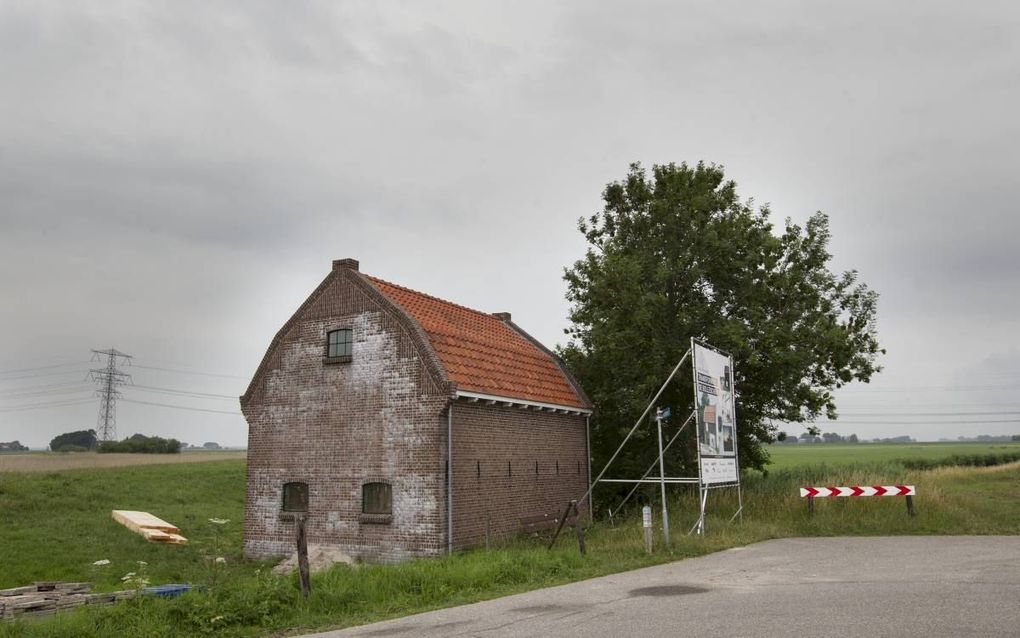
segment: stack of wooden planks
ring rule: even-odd
[[[179,534],[179,528],[147,512],[120,510],[112,510],[113,519],[135,532],[141,535],[147,540],[151,542],[173,544],[187,544],[187,539]]]
[[[0,621],[9,621],[23,617],[31,617],[48,616],[83,605],[105,605],[136,596],[137,590],[129,590],[96,594],[91,592],[91,583],[38,582],[28,586],[0,590]]]

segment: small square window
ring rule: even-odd
[[[284,512],[307,512],[309,501],[307,484],[302,482],[291,482],[283,484],[283,501],[282,508]]]
[[[389,515],[392,513],[391,504],[391,488],[390,484],[382,482],[373,482],[364,484],[363,489],[363,506],[362,513],[374,515]]]
[[[344,329],[334,330],[327,333],[327,344],[326,357],[331,359],[342,358],[350,358],[352,354],[352,344],[353,340],[352,333],[352,329]]]

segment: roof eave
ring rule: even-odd
[[[503,405],[507,407],[518,407],[524,409],[534,409],[538,411],[545,411],[588,416],[592,414],[592,410],[581,407],[534,401],[525,399],[458,390],[455,393],[456,398],[477,402],[484,402],[490,405]]]

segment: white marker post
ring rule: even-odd
[[[643,524],[644,540],[646,553],[652,553],[652,544],[653,540],[652,525],[652,511],[650,506],[647,505],[642,508]]]

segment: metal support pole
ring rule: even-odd
[[[742,484],[738,484],[738,513],[740,517],[740,521],[742,522],[742,513],[743,509],[742,498]],[[738,473],[739,471],[739,465],[738,467]]]
[[[663,537],[664,545],[669,545],[670,541],[668,512],[665,477],[664,466],[664,453],[662,431],[662,412],[661,408],[657,408],[656,413],[656,419],[658,440],[660,484],[660,488],[662,503],[662,515]]]
[[[591,484],[588,489],[577,501],[583,501],[588,497],[596,484],[601,480],[603,476],[622,450],[624,446],[644,420],[654,405],[681,367],[692,354],[690,348],[684,355],[674,368],[667,379],[647,406],[612,456]]]
[[[913,506],[913,500],[911,495],[908,495],[905,497],[906,501],[906,505],[908,516],[914,516],[915,514]]]
[[[667,443],[663,451],[667,451],[678,438],[685,428],[689,425],[697,412],[692,412],[685,422],[671,438]],[[641,482],[636,482],[634,486],[619,504],[616,508],[617,513],[623,510],[624,505],[626,504],[640,486]],[[657,461],[653,461],[641,476],[642,481],[654,470]],[[613,511],[609,510],[610,520],[613,516]]]
[[[707,488],[699,484],[699,518],[688,533],[689,536],[696,531],[700,535],[704,535],[704,523],[708,490]]]

